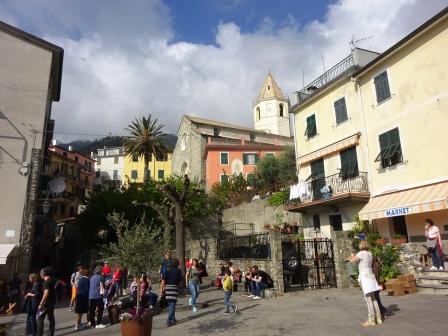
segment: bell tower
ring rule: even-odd
[[[260,130],[275,134],[289,137],[291,136],[289,116],[289,102],[288,98],[284,96],[280,88],[273,77],[270,71],[269,71],[262,87],[253,105],[254,125],[256,130]]]

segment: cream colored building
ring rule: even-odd
[[[424,241],[423,230],[424,218],[432,218],[441,230],[444,240],[448,235],[448,161],[447,156],[448,134],[445,129],[448,124],[448,61],[446,54],[448,43],[448,12],[446,9],[434,17],[380,55],[356,48],[351,55],[296,94],[296,103],[291,107],[294,117],[301,194],[300,201],[287,206],[290,211],[303,212],[306,236],[319,236],[333,237],[335,231],[350,229],[358,216],[363,220],[370,220],[378,229],[383,237],[390,238],[395,234],[403,234],[411,241]]]
[[[52,102],[59,101],[60,96],[63,56],[63,49],[59,47],[0,21],[0,183],[1,189],[0,214],[0,273],[5,274],[17,271],[23,274],[29,271],[31,253],[36,215],[36,205],[40,173],[42,169],[42,158],[51,138],[53,123],[50,119]]]

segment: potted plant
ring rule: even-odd
[[[407,242],[407,237],[401,234],[395,234],[392,236],[391,243],[393,245],[399,245],[406,244]]]
[[[121,214],[115,213],[108,215],[108,220],[117,235],[117,241],[104,246],[102,253],[105,256],[114,256],[121,265],[125,266],[134,271],[135,274],[142,272],[148,273],[159,266],[160,257],[163,253],[163,247],[160,243],[160,238],[162,235],[161,229],[152,229],[145,216],[131,227],[129,222]],[[151,311],[140,306],[140,300],[136,299],[137,306],[127,311],[122,312],[119,316],[120,323],[123,336],[150,336],[152,327],[152,316]]]
[[[120,314],[121,330],[122,336],[151,336],[152,328],[152,314],[150,310],[148,309],[137,308],[139,309],[134,308],[127,312]]]
[[[263,228],[264,226],[264,229],[269,230],[271,229],[271,225],[269,224],[264,224]]]

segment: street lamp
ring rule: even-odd
[[[44,216],[47,216],[51,207],[51,205],[48,201],[48,199],[47,199],[43,202],[42,207],[42,209]]]

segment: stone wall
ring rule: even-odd
[[[283,206],[275,207],[268,206],[267,200],[256,200],[249,203],[245,203],[238,206],[227,209],[224,210],[222,221],[226,230],[234,225],[236,229],[236,234],[239,235],[249,234],[252,227],[253,227],[253,232],[262,232],[267,231],[264,227],[266,223],[272,226],[278,221],[277,217],[281,216],[282,221],[292,225],[293,224],[301,225],[301,214],[289,212],[283,209]]]
[[[262,270],[267,272],[272,278],[274,282],[274,286],[277,290],[278,294],[284,294],[283,272],[282,257],[281,235],[277,232],[270,231],[269,236],[271,248],[271,259],[230,259],[234,266],[238,267],[243,271],[248,267],[256,265]],[[209,239],[191,240],[186,241],[186,256],[192,258],[197,258],[204,261],[206,264],[209,275],[213,280],[218,271],[220,263],[224,263],[229,260],[221,260],[217,258],[217,242],[215,238],[207,238]]]
[[[336,274],[337,288],[347,288],[352,286],[352,282],[348,271],[346,259],[349,257],[353,249],[352,246],[351,241],[348,237],[346,232],[335,232],[334,238],[333,240],[334,258]]]
[[[413,274],[417,275],[422,271],[423,267],[422,262],[421,264],[420,258],[421,254],[426,252],[421,244],[415,243],[406,243],[408,244],[403,244],[399,246],[400,252],[400,261],[398,265],[399,269],[402,274]]]

